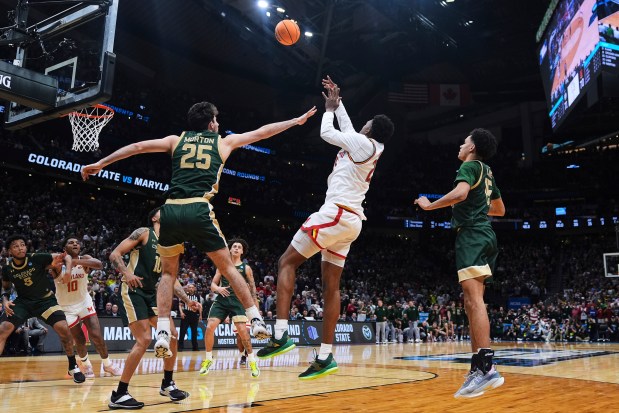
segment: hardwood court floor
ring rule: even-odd
[[[302,382],[297,379],[298,373],[304,370],[312,354],[311,348],[298,348],[280,357],[259,362],[262,373],[258,379],[251,379],[248,369],[239,368],[237,350],[215,350],[216,364],[207,377],[197,374],[204,352],[182,352],[178,360],[175,379],[179,387],[191,393],[191,398],[176,404],[157,394],[162,377],[162,362],[148,352],[130,384],[130,392],[137,399],[146,403],[143,412],[249,411],[254,412],[447,412],[618,412],[619,400],[619,344],[533,344],[497,343],[495,358],[506,381],[502,387],[475,399],[454,399],[453,394],[460,386],[468,366],[468,343],[437,343],[433,344],[406,344],[335,346],[335,356],[340,368],[338,373],[318,380]],[[78,385],[65,377],[67,361],[64,356],[0,358],[0,407],[15,412],[99,412],[108,410],[107,404],[111,391],[115,390],[118,379],[99,377]],[[111,355],[115,363],[123,364],[126,353]],[[101,366],[97,355],[92,355],[95,371]]]

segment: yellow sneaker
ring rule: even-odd
[[[205,360],[201,363],[201,367],[199,371],[199,374],[205,376],[203,375],[207,375],[209,372],[209,370],[213,363],[213,360],[207,360],[209,359]]]
[[[251,371],[251,374],[252,378],[256,378],[259,377],[260,373],[260,370],[257,365],[257,361],[250,361],[249,363]]]

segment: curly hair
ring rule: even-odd
[[[200,131],[207,130],[210,122],[218,115],[218,111],[215,105],[211,103],[207,102],[200,102],[193,105],[189,110],[187,114],[187,120],[189,129],[193,131]]]
[[[79,239],[73,234],[68,234],[62,241],[61,248],[64,249],[67,245],[70,239],[76,239],[79,243]]]
[[[28,240],[29,239],[25,236],[21,234],[15,234],[10,236],[6,239],[5,244],[6,249],[9,249],[14,241],[21,240],[25,243],[27,244]]]
[[[372,121],[372,125],[370,131],[371,137],[376,140],[382,143],[386,143],[392,136],[394,132],[394,125],[390,118],[383,114],[374,116]]]
[[[481,160],[486,160],[490,158],[496,154],[498,144],[495,136],[489,131],[485,129],[481,128],[476,128],[469,134],[475,146],[475,152]]]
[[[228,245],[229,249],[231,249],[234,243],[238,243],[242,245],[243,249],[243,254],[242,252],[241,258],[245,258],[249,250],[249,246],[247,242],[243,239],[239,238],[233,238],[228,241]]]

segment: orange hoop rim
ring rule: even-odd
[[[113,117],[114,113],[115,113],[113,109],[105,105],[99,104],[89,106],[92,108],[102,109],[106,110],[107,113],[105,113],[101,115],[96,115],[84,113],[77,111],[72,112],[66,115],[67,116],[71,115],[81,117],[89,118],[94,119],[109,118]],[[84,109],[80,109],[82,110],[86,109],[85,107]]]

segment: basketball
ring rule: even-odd
[[[300,36],[300,29],[297,23],[292,20],[287,19],[281,21],[276,25],[275,30],[275,36],[278,42],[286,46],[290,46],[294,44],[299,40]]]

